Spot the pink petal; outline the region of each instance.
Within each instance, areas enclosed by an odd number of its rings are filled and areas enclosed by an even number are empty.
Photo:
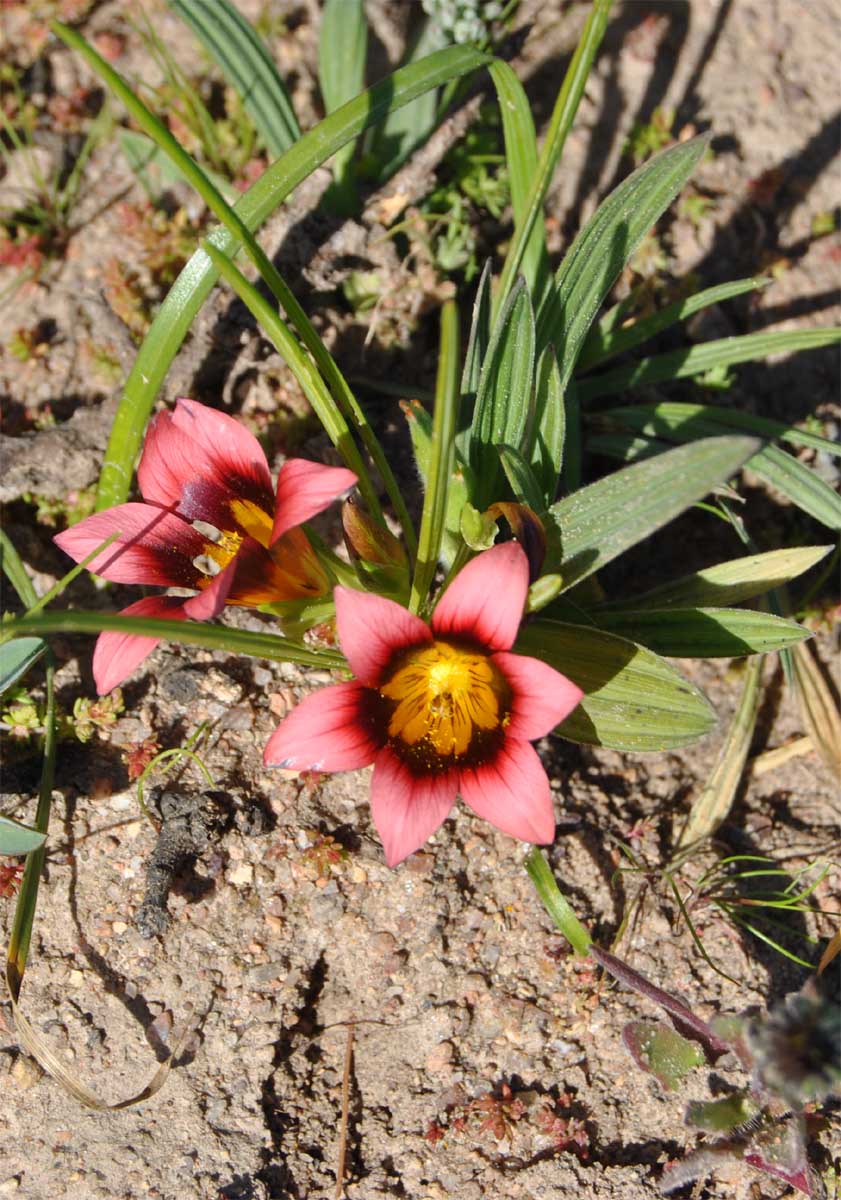
[[[438,775],[414,776],[387,746],[379,752],[375,761],[371,790],[372,817],[383,844],[388,865],[393,867],[423,845],[448,816],[455,798],[456,784],[454,775],[449,772]]]
[[[175,426],[189,435],[212,466],[213,473],[221,482],[225,477],[250,481],[261,493],[272,491],[271,477],[265,454],[257,439],[238,421],[228,415],[186,398],[179,398],[172,417]]]
[[[184,604],[184,611],[189,618],[197,621],[210,620],[219,615],[228,602],[228,598],[234,581],[238,564],[236,556],[199,594],[186,600]]]
[[[555,819],[549,782],[538,755],[529,742],[508,738],[492,761],[481,767],[461,770],[458,789],[464,801],[479,815],[504,832],[524,841],[543,844],[554,841]]]
[[[478,555],[461,570],[445,592],[435,609],[431,624],[436,637],[465,638],[491,650],[509,650],[517,635],[526,599],[529,571],[527,557],[518,543],[508,542],[494,546]]]
[[[185,485],[195,479],[200,470],[201,454],[194,440],[176,427],[171,413],[164,411],[154,415],[148,426],[137,474],[141,493],[147,502],[165,507],[174,507],[179,503]]]
[[[94,678],[98,692],[104,694],[121,684],[140,664],[157,645],[160,638],[116,632],[104,632],[98,637],[93,656],[92,665]],[[187,615],[184,609],[184,598],[167,596],[150,596],[142,599],[130,605],[118,615],[152,617],[160,619],[185,620]]]
[[[365,714],[366,690],[354,681],[325,687],[301,701],[283,721],[267,743],[264,754],[264,765],[298,770],[333,771],[353,770],[371,764],[380,745],[372,735]]]
[[[502,651],[491,656],[491,661],[503,672],[513,692],[511,718],[506,735],[516,739],[531,740],[548,735],[578,704],[583,696],[582,689],[559,672],[536,658]]]
[[[204,538],[182,519],[155,506],[132,502],[94,514],[54,538],[55,542],[78,563],[91,553],[111,535],[119,530],[118,539],[88,564],[91,571],[115,582],[154,584],[165,586],[195,587],[200,574],[191,561],[204,552]]]
[[[272,543],[290,529],[301,524],[328,507],[331,502],[343,492],[354,486],[357,481],[356,475],[348,469],[331,467],[301,459],[289,459],[283,465],[279,472],[275,505],[275,518],[271,539]]]
[[[358,680],[370,688],[378,686],[387,665],[398,651],[431,642],[432,636],[429,627],[418,617],[391,600],[340,586],[334,589],[338,635],[342,650]]]

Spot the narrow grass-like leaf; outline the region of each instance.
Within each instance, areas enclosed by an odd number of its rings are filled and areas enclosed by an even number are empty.
[[[767,613],[735,608],[652,608],[636,611],[601,611],[596,618],[599,627],[644,645],[659,654],[671,657],[734,657],[765,653],[786,648],[811,636],[810,631],[795,623]]]
[[[132,617],[102,612],[73,611],[50,611],[8,620],[0,628],[2,641],[35,635],[42,636],[57,633],[97,634],[107,631],[150,637],[278,661],[285,661],[326,669],[342,668],[347,664],[338,652],[299,645],[283,637],[210,624]]]
[[[797,577],[812,568],[833,549],[832,545],[799,547],[777,550],[736,559],[707,568],[658,587],[632,599],[607,603],[596,611],[637,610],[734,605],[760,595]]]
[[[491,259],[485,263],[477,288],[473,306],[471,326],[461,381],[461,396],[469,401],[474,399],[478,389],[481,370],[490,343],[491,300]]]
[[[27,638],[0,646],[0,695],[20,679],[47,651],[47,644],[41,638]]]
[[[498,472],[497,446],[504,443],[519,450],[528,425],[532,400],[535,343],[533,311],[524,281],[520,280],[500,315],[482,366],[470,438],[470,463],[476,478],[477,495],[472,500],[480,510],[493,498],[493,488]]]
[[[376,164],[376,181],[383,182],[394,173],[417,147],[425,142],[435,128],[439,115],[437,94],[433,89],[408,104],[389,112],[367,139],[371,155]],[[447,43],[446,33],[438,22],[426,18],[401,65],[415,63],[443,48]]]
[[[511,446],[502,445],[497,447],[500,460],[507,479],[517,500],[527,505],[536,513],[542,511],[545,505],[545,497],[539,481],[529,464],[520,453]]]
[[[449,569],[459,548],[463,544],[460,531],[461,515],[471,490],[468,480],[469,470],[455,453],[447,488],[447,503],[440,555],[442,561]],[[425,490],[429,485],[432,443],[432,418],[419,402],[415,401],[402,404],[408,425],[417,469]]]
[[[264,43],[234,5],[224,0],[169,0],[169,5],[201,41],[228,81],[238,94],[272,156],[277,157],[290,148],[302,134],[285,86]]]
[[[538,169],[538,155],[535,129],[530,104],[522,85],[510,65],[501,60],[494,60],[489,69],[497,93],[502,121],[515,230],[528,216],[531,189]],[[539,308],[540,302],[550,278],[550,272],[544,225],[543,221],[535,221],[523,251],[520,270],[527,283],[535,309]]]
[[[841,715],[828,685],[810,647],[800,645],[793,648],[792,653],[794,686],[801,715],[812,743],[826,766],[835,779],[841,781]]]
[[[118,141],[129,166],[152,199],[157,200],[167,185],[184,182],[187,178],[180,169],[152,139],[134,130],[119,130]],[[238,194],[230,181],[205,167],[204,171],[207,177],[227,200],[232,201]]]
[[[442,310],[435,406],[427,471],[427,482],[420,529],[416,570],[412,581],[409,608],[417,614],[425,607],[439,560],[446,523],[449,485],[453,467],[455,434],[457,425],[459,393],[459,332],[458,311],[454,301],[447,301]]]
[[[771,281],[769,277],[760,276],[734,281],[705,289],[665,307],[651,315],[639,318],[628,325],[621,324],[621,314],[617,317],[618,304],[599,323],[592,326],[586,338],[576,365],[576,371],[586,370],[620,353],[626,352],[673,325],[688,318],[705,308],[768,285]]]
[[[604,298],[623,267],[648,231],[673,201],[691,174],[707,147],[708,138],[702,137],[675,146],[652,158],[620,184],[603,202],[570,247],[555,277],[555,286],[550,292],[552,302],[544,305],[537,322],[538,349],[551,342],[560,354],[561,385],[565,388],[575,366],[582,344]]]
[[[560,890],[543,853],[538,847],[532,847],[527,856],[524,865],[548,914],[561,933],[567,938],[577,955],[584,956],[588,954],[592,940],[589,933],[576,916],[570,904]]]
[[[533,228],[538,219],[567,136],[572,126],[595,55],[604,35],[613,0],[595,0],[566,74],[555,104],[528,197],[508,250],[494,300],[495,311],[499,312],[505,303],[519,273],[525,252],[530,243]]]
[[[560,569],[566,590],[661,527],[714,488],[734,475],[757,448],[757,440],[741,437],[700,440],[625,468],[577,491],[548,510],[546,523],[550,546],[546,566],[547,572]]]
[[[257,229],[303,179],[331,158],[339,148],[382,119],[388,113],[448,81],[482,67],[489,58],[468,46],[451,46],[415,64],[404,67],[371,88],[302,136],[240,199],[234,209],[250,231]],[[126,500],[131,482],[132,470],[158,390],[194,318],[216,281],[217,273],[208,256],[199,249],[174,283],[139,351],[114,420],[97,495],[98,509],[106,508]],[[216,230],[209,239],[220,252],[233,256],[240,248],[240,241],[225,230]],[[71,31],[55,26],[61,37]],[[67,42],[79,50],[78,42]]]
[[[25,825],[7,816],[0,815],[0,855],[9,855],[14,856],[27,854],[43,845],[46,835],[38,830]]]
[[[24,606],[28,609],[37,603],[37,596],[30,578],[18,553],[13,543],[4,530],[0,527],[0,564],[4,573]]]
[[[713,369],[718,369],[788,351],[796,352],[837,344],[841,339],[841,328],[767,331],[711,341],[643,359],[631,366],[619,368],[578,381],[582,404],[599,397],[625,392],[629,389],[703,374]]]
[[[716,717],[704,695],[675,671],[665,660],[641,646],[594,628],[538,619],[522,629],[516,647],[521,652],[537,656],[573,680],[584,692],[584,700],[554,732],[573,741],[630,751],[655,751],[685,745],[710,732]]]
[[[546,346],[538,362],[535,378],[535,395],[533,431],[527,451],[530,455],[532,465],[538,474],[544,491],[545,504],[550,504],[554,498],[563,466],[566,431],[566,405],[555,350],[550,346]]]
[[[366,64],[368,28],[362,0],[326,0],[322,12],[318,46],[319,82],[327,113],[332,113],[363,90]],[[350,142],[338,151],[333,162],[333,171],[342,199],[343,208],[350,212],[358,202],[358,198],[350,167],[355,151],[354,143]]]
[[[782,441],[797,447],[809,448],[837,456],[841,454],[840,444],[795,426],[753,415],[738,409],[709,405],[664,401],[652,405],[624,406],[600,412],[594,419],[599,425],[616,423],[644,434],[665,436],[681,431],[695,437],[716,436],[734,431]]]

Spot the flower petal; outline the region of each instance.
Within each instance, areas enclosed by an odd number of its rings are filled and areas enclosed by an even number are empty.
[[[203,589],[198,595],[188,598],[184,603],[184,611],[189,618],[198,621],[211,620],[220,614],[227,603],[236,574],[238,563],[236,557],[216,576]]]
[[[477,768],[463,769],[460,773],[458,789],[464,801],[479,815],[504,832],[525,841],[544,844],[554,840],[555,819],[549,782],[538,755],[529,742],[508,738],[492,761]]]
[[[349,682],[325,687],[301,701],[283,721],[267,743],[264,753],[265,766],[278,766],[302,771],[309,770],[330,772],[356,769],[370,764],[374,759],[379,746],[372,735],[365,711],[366,690],[357,683]]]
[[[221,412],[187,398],[179,398],[172,417],[175,426],[190,436],[201,449],[211,467],[214,476],[220,481],[242,481],[249,486],[242,493],[246,498],[255,499],[266,494],[271,497],[272,490],[271,477],[265,454],[256,437],[237,420]]]
[[[507,542],[492,547],[476,556],[458,573],[435,608],[431,624],[436,637],[463,637],[491,650],[509,650],[514,643],[522,617],[528,586],[528,560],[522,548],[516,542]]]
[[[578,704],[583,696],[582,690],[562,674],[539,659],[508,652],[497,652],[490,659],[502,672],[510,684],[512,692],[512,710],[507,735],[516,739],[531,740],[542,737],[552,731]]]
[[[178,504],[187,483],[195,479],[201,468],[200,463],[201,454],[192,438],[176,427],[171,412],[163,411],[153,416],[147,428],[143,450],[137,473],[139,486],[144,499],[151,504],[172,508]]]
[[[200,574],[191,561],[203,552],[206,543],[200,533],[177,516],[153,505],[132,502],[124,504],[90,516],[54,538],[56,544],[78,562],[92,552],[110,536],[119,531],[117,540],[88,564],[90,571],[114,582],[154,584],[165,586],[196,587]]]
[[[388,865],[393,867],[423,845],[448,816],[454,802],[456,791],[456,781],[453,773],[423,776],[414,776],[388,747],[384,747],[376,757],[371,788],[372,817],[383,844]]]
[[[354,486],[357,481],[356,475],[348,469],[331,467],[301,459],[289,459],[282,466],[279,473],[275,504],[275,516],[271,539],[272,543],[289,530],[301,524],[323,510],[343,492]]]
[[[104,632],[98,637],[93,655],[92,668],[97,689],[100,694],[105,694],[123,682],[140,664],[157,645],[160,638],[116,632]],[[168,596],[150,596],[137,601],[121,611],[120,615],[176,620],[186,620],[185,598]]]
[[[338,635],[342,651],[359,681],[369,687],[377,687],[385,669],[397,651],[431,642],[432,634],[428,626],[419,618],[397,603],[379,596],[339,586],[334,589]]]

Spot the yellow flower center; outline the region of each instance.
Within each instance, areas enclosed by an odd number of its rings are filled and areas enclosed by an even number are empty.
[[[500,743],[510,718],[510,689],[505,678],[487,655],[445,641],[437,641],[410,651],[399,658],[394,668],[378,691],[386,706],[389,743],[400,757],[419,770],[435,771],[458,765],[474,765],[487,759]]]

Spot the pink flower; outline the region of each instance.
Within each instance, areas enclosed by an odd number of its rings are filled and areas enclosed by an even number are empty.
[[[163,595],[145,597],[123,610],[123,615],[202,620],[214,618],[226,604],[253,607],[287,600],[323,596],[330,583],[306,535],[299,527],[357,481],[352,471],[289,458],[281,468],[275,493],[265,454],[254,436],[233,418],[188,399],[179,399],[173,413],[161,412],[150,423],[137,476],[144,502],[129,502],[90,516],[54,539],[78,563],[111,535],[118,532],[116,541],[93,560],[89,570],[115,582],[159,585],[198,591],[190,597]],[[98,639],[93,659],[93,674],[100,694],[120,684],[157,645],[158,638],[105,632]]]
[[[436,606],[430,626],[391,600],[341,587],[334,589],[339,641],[357,681],[330,686],[304,699],[272,734],[264,754],[265,765],[324,772],[351,770],[374,763],[371,791],[372,814],[390,866],[396,865],[425,842],[447,817],[457,794],[478,814],[504,832],[529,842],[546,843],[553,839],[555,823],[548,779],[531,741],[549,733],[579,702],[583,693],[576,685],[540,660],[509,652],[518,633],[528,586],[528,559],[519,544],[510,541],[481,553],[460,572]]]

